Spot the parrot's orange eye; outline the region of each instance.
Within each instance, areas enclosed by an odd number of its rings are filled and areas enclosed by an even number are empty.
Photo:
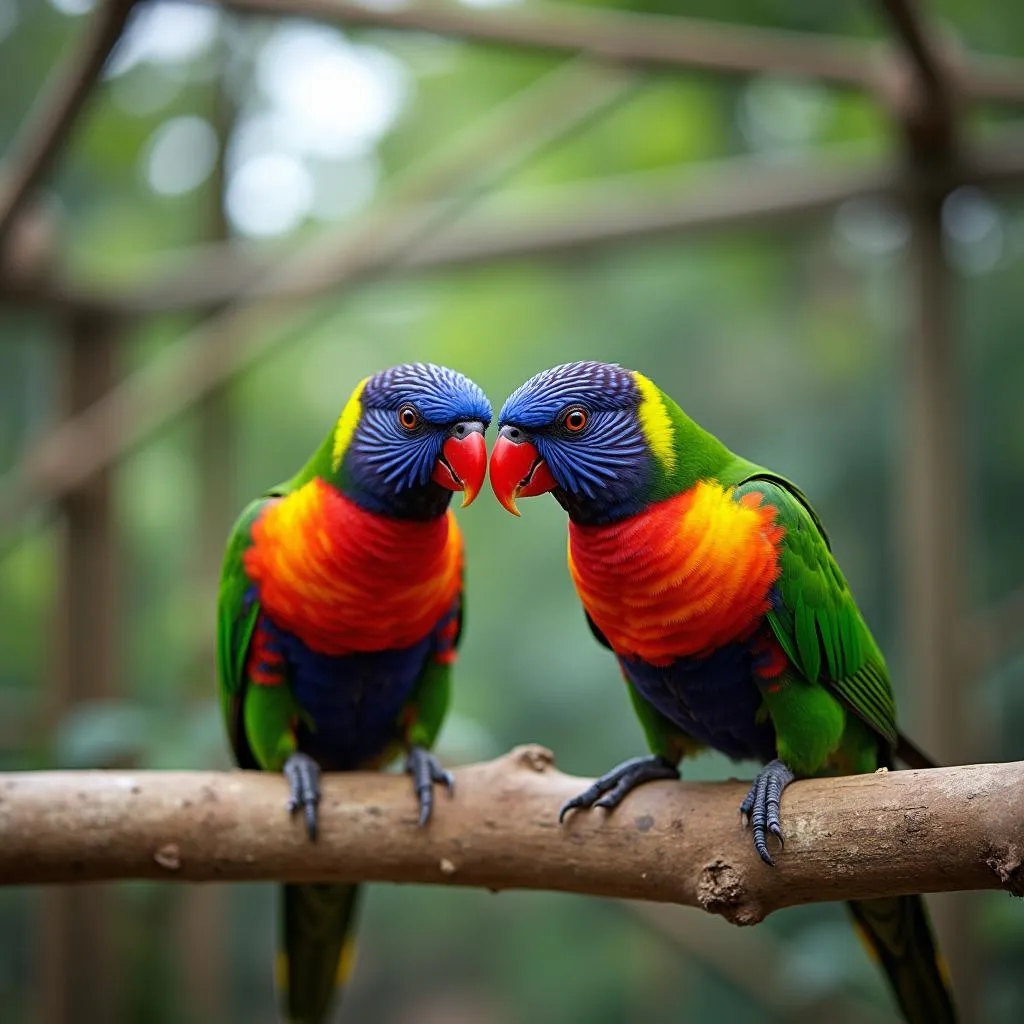
[[[586,411],[580,408],[573,408],[566,413],[563,419],[564,428],[572,433],[577,433],[583,430],[587,423],[588,419]]]
[[[401,408],[399,412],[399,423],[407,430],[413,430],[419,425],[420,419],[419,415],[413,406],[407,405]]]

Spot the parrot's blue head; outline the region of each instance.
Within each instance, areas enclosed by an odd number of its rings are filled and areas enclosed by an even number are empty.
[[[499,415],[499,434],[491,458],[491,483],[503,507],[517,515],[516,498],[551,492],[577,523],[606,522],[638,513],[648,501],[660,454],[675,441],[658,389],[642,375],[613,364],[585,361],[561,365],[541,372],[520,386],[506,401]]]
[[[358,384],[330,436],[330,471],[345,494],[370,511],[403,518],[428,519],[444,512],[454,490],[464,490],[464,507],[472,501],[481,488],[486,472],[486,449],[483,435],[492,417],[491,407],[482,390],[472,380],[449,368],[427,363],[410,363],[382,370]]]

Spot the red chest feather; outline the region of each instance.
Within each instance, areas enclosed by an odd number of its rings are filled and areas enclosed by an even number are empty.
[[[463,555],[461,537],[452,512],[428,522],[413,522],[376,515],[363,510],[321,480],[315,480],[269,506],[252,528],[253,545],[245,553],[245,571],[258,588],[259,600],[276,625],[297,635],[313,651],[334,655],[406,648],[428,636],[451,607],[460,593]]]
[[[752,493],[735,502],[731,490],[709,482],[701,482],[680,496],[658,503],[635,517],[608,526],[582,527],[570,523],[569,567],[583,605],[619,655],[638,656],[653,665],[663,665],[682,657],[707,653],[731,641],[747,637],[768,609],[770,589],[780,574],[779,547],[784,531],[773,523],[776,510]]]

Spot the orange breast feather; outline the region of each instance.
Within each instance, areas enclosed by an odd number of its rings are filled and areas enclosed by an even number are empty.
[[[604,526],[569,526],[569,568],[584,607],[617,653],[662,666],[682,657],[706,653],[729,642],[747,637],[770,606],[770,590],[780,573],[779,546],[785,530],[774,522],[776,510],[755,493],[734,501],[732,489],[702,480],[692,489],[621,522]]]
[[[336,655],[406,648],[428,636],[453,605],[461,590],[463,547],[460,533],[452,512],[426,523],[399,520],[366,512],[321,480],[315,480],[269,506],[252,528],[253,545],[245,553],[245,571],[257,587],[262,606],[278,627],[292,632],[314,651]]]

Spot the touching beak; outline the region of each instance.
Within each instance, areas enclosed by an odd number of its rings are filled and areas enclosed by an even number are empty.
[[[451,490],[464,492],[462,507],[466,507],[475,499],[483,484],[487,469],[487,455],[484,437],[485,425],[479,421],[463,421],[455,424],[443,446],[432,475],[433,481]]]
[[[553,490],[557,485],[546,463],[521,429],[507,424],[501,430],[492,452],[490,467],[491,484],[495,494],[502,506],[513,515],[520,516],[516,503],[517,497],[535,496]]]

